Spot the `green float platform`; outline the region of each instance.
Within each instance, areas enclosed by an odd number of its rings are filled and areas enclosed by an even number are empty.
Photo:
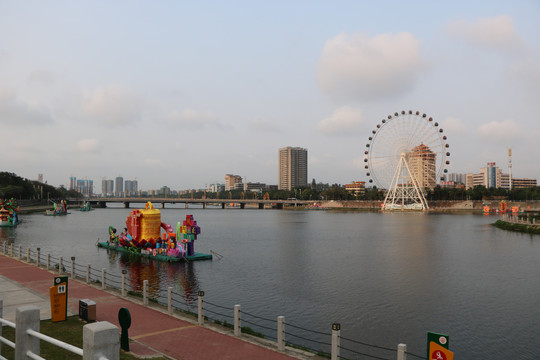
[[[109,249],[120,252],[127,253],[160,261],[169,262],[180,262],[185,260],[189,261],[208,260],[212,260],[212,254],[196,253],[192,256],[180,257],[173,257],[165,255],[154,255],[150,253],[148,254],[131,251],[124,247],[120,247],[115,245],[111,245],[106,242],[98,242],[97,245],[99,247]]]

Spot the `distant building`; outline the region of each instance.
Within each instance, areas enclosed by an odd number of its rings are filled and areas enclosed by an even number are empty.
[[[238,175],[226,174],[225,177],[225,191],[228,191],[235,190],[237,187],[242,185],[242,177]],[[241,190],[244,188],[242,187],[239,189]]]
[[[437,182],[436,175],[436,155],[428,146],[421,144],[410,151],[408,155],[408,165],[412,176],[417,180],[419,188],[434,188]]]
[[[115,182],[115,195],[119,197],[122,197],[124,194],[124,190],[123,186],[124,181],[123,177],[119,176],[120,177],[116,177]]]
[[[93,180],[77,180],[76,183],[76,191],[82,194],[86,197],[90,197],[93,196]]]
[[[466,174],[458,173],[451,173],[445,175],[445,181],[448,182],[454,182],[454,184],[461,184],[465,185],[466,181]]]
[[[499,188],[510,189],[510,174],[503,174],[501,169],[497,166],[495,162],[489,162],[486,167],[480,169],[480,173],[476,174],[470,173],[466,174],[466,189],[474,188],[476,186],[483,186],[487,188]],[[537,183],[537,179],[526,179],[512,178],[512,188],[520,188],[535,187]]]
[[[77,181],[76,177],[71,176],[69,180],[69,186],[68,190],[76,190],[77,185]]]
[[[266,184],[257,182],[247,182],[246,185],[246,190],[248,191],[257,192],[261,192],[267,188]]]
[[[298,147],[287,147],[279,149],[279,177],[278,186],[279,190],[290,190],[296,187],[307,187],[308,183],[308,174],[307,149]]]
[[[137,196],[138,192],[138,181],[136,180],[125,180],[124,185],[125,183],[125,186],[124,191],[126,196]]]
[[[113,196],[114,194],[114,181],[112,180],[103,179],[102,182],[102,196]]]
[[[210,192],[218,192],[225,191],[225,186],[224,184],[220,184],[216,183],[214,184],[210,184],[209,189]]]
[[[356,196],[360,195],[365,193],[365,182],[363,181],[353,181],[349,184],[345,184],[345,189],[349,192],[353,193]]]

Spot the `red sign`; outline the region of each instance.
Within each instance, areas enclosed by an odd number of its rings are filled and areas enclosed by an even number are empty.
[[[454,353],[445,348],[439,345],[434,342],[430,342],[429,353],[430,355],[429,360],[454,360]]]

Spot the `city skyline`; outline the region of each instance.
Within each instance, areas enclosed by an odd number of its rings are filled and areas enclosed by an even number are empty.
[[[223,182],[223,174],[239,174],[250,181],[278,184],[276,149],[291,145],[309,149],[309,178],[332,184],[366,180],[362,154],[369,135],[381,118],[400,110],[417,110],[432,116],[446,132],[451,153],[449,173],[471,173],[493,160],[506,170],[506,150],[513,148],[512,173],[521,178],[540,178],[539,153],[540,124],[535,120],[536,100],[540,87],[539,3],[535,1],[491,1],[438,3],[389,1],[384,6],[364,1],[273,3],[234,2],[230,4],[200,2],[150,3],[115,2],[82,4],[60,0],[52,4],[39,2],[5,2],[0,5],[0,32],[10,35],[0,38],[0,123],[8,155],[2,160],[2,169],[33,180],[41,173],[48,184],[67,186],[70,175],[99,182],[107,174],[138,180],[140,189],[157,189],[165,185],[175,189],[201,188],[206,184]]]

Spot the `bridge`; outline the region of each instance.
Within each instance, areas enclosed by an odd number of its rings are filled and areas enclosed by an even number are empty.
[[[313,203],[313,200],[299,200],[295,199],[283,200],[242,199],[189,199],[165,197],[101,197],[99,198],[92,198],[88,200],[90,204],[96,207],[106,207],[106,203],[122,203],[125,208],[129,208],[132,203],[145,204],[149,201],[155,204],[161,204],[161,208],[165,208],[165,204],[176,204],[181,203],[185,204],[185,208],[189,208],[189,204],[201,204],[203,208],[209,206],[218,206],[222,208],[239,206],[243,210],[247,205],[261,209],[275,206],[279,209],[288,206],[296,207],[309,205]]]

